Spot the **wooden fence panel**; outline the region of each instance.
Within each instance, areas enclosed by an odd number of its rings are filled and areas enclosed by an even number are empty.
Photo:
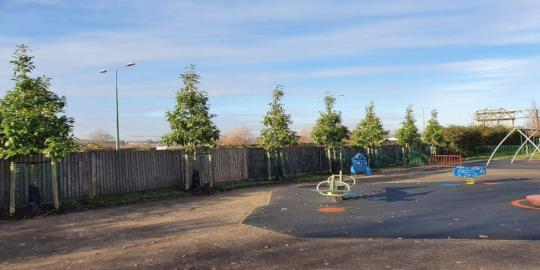
[[[267,168],[267,159],[266,150],[259,148],[248,148],[248,164],[247,162],[248,170],[248,179],[265,179],[268,177]]]
[[[180,157],[183,154],[179,151],[127,151],[123,152],[95,152],[96,159],[96,171],[95,175],[98,188],[98,195],[122,193],[180,186],[182,177],[182,161]],[[90,182],[91,178],[86,180]]]
[[[291,147],[283,150],[283,155],[284,155],[283,159],[285,160],[285,173],[288,175],[292,175],[302,173],[304,170],[304,162],[302,148],[295,147]]]
[[[215,182],[223,182],[228,181],[243,180],[248,179],[247,171],[246,156],[248,149],[244,148],[228,148],[224,149],[214,149],[212,152],[212,166],[214,171],[214,175],[213,175]]]

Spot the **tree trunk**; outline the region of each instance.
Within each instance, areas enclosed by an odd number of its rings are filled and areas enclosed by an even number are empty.
[[[329,147],[327,150],[328,161],[329,167],[329,173],[332,174],[332,159],[331,150]]]
[[[366,162],[368,166],[370,166],[370,162],[372,154],[372,147],[370,146],[368,146],[366,150]]]
[[[59,209],[60,207],[59,191],[58,186],[58,181],[57,164],[55,160],[51,161],[51,185],[53,200],[53,202],[55,209]]]
[[[342,174],[343,170],[343,149],[340,149],[339,155],[340,163],[340,171]]]
[[[282,173],[284,180],[287,180],[288,179],[286,175],[285,166],[285,161],[283,151],[281,148],[280,153],[280,157]]]
[[[190,190],[191,186],[191,169],[190,162],[191,164],[190,158],[188,154],[185,154],[184,156],[185,162],[184,160],[184,165],[185,189],[186,191]]]
[[[10,165],[10,174],[11,178],[10,187],[10,201],[9,214],[11,215],[15,214],[16,208],[16,169],[15,162],[11,162]]]
[[[268,180],[272,180],[272,169],[271,156],[270,151],[267,151],[267,166]]]

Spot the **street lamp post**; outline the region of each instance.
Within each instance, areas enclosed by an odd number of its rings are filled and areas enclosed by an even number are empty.
[[[116,151],[120,151],[120,144],[119,125],[119,108],[118,87],[118,70],[126,67],[130,67],[135,65],[135,63],[134,62],[130,62],[125,65],[120,67],[115,68],[115,88],[116,108],[116,141],[115,145]],[[99,73],[107,73],[107,69],[103,69],[99,71],[101,72]]]

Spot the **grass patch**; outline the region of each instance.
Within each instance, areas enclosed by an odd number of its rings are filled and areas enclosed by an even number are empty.
[[[221,182],[215,183],[214,188],[218,190],[229,190],[243,188],[262,186],[292,183],[313,182],[326,180],[329,175],[309,174],[303,174],[297,175],[290,177],[290,180],[286,181],[278,180],[245,180],[235,181]]]
[[[79,200],[62,202],[62,210],[66,211],[75,210],[82,210],[115,206],[125,205],[142,202],[157,201],[167,199],[184,197],[189,194],[193,194],[190,192],[182,191],[177,188],[169,188],[167,189],[162,189],[111,195],[102,195],[91,198],[87,197]],[[330,174],[324,173],[322,174],[302,174],[291,176],[288,181],[274,180],[246,180],[222,182],[215,183],[214,191],[227,191],[235,189],[264,186],[283,184],[310,182],[317,182],[326,180]],[[212,191],[203,190],[200,194],[210,194]],[[379,173],[385,169],[378,169]]]
[[[479,155],[477,156],[466,157],[463,161],[486,161],[489,159],[490,155]],[[512,159],[514,155],[512,154],[510,155],[496,156],[491,160],[510,160]],[[530,156],[522,155],[518,155],[517,157],[516,155],[516,160],[529,160]],[[535,155],[532,160],[540,160],[540,155]]]
[[[88,209],[130,204],[138,202],[154,201],[185,196],[185,192],[181,191],[177,188],[170,188],[168,189],[162,189],[146,191],[126,193],[122,194],[96,196],[92,198],[85,198],[75,201],[62,202],[62,209]]]

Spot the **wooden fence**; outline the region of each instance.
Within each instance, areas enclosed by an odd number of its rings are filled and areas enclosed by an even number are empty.
[[[65,201],[101,195],[114,194],[173,187],[184,188],[186,178],[190,180],[194,169],[198,170],[201,183],[207,182],[210,177],[216,182],[264,179],[268,178],[268,157],[266,152],[259,148],[221,148],[211,150],[211,159],[202,157],[195,161],[186,162],[184,152],[175,150],[153,151],[108,151],[73,153],[57,165],[60,201]],[[350,160],[357,152],[367,153],[363,149],[344,148],[341,152],[341,162],[329,163],[326,151],[320,147],[292,147],[284,150],[285,170],[287,174],[328,172],[331,165],[336,172],[341,164],[346,172],[351,165]],[[38,157],[25,157],[12,160],[19,164],[16,170],[18,191],[23,193],[29,182],[39,181],[44,203],[50,203],[51,197],[49,191],[50,187],[47,183],[50,179],[50,163],[45,159]],[[392,146],[368,153],[373,167],[399,166],[406,165],[401,149]],[[0,209],[5,209],[9,207],[11,175],[10,170],[10,160],[0,160]],[[271,175],[276,175],[276,162],[272,162]],[[421,156],[419,163],[413,165],[420,165],[425,157]],[[429,154],[425,161],[429,161]],[[335,158],[339,160],[338,153]]]
[[[57,165],[59,196],[61,201],[65,201],[100,195],[115,194],[172,187],[182,188],[183,184],[183,154],[179,151],[105,151],[101,152],[94,152],[72,153]],[[47,159],[36,157],[30,158],[18,158],[13,160],[16,164],[17,181],[22,181],[26,184],[30,182],[44,182],[39,177],[35,177],[34,170],[50,170],[50,164]],[[9,200],[11,184],[10,161],[0,159],[0,209],[9,208]],[[44,203],[51,203],[50,190],[41,189],[41,197]],[[26,175],[20,176],[22,171],[31,171]]]

